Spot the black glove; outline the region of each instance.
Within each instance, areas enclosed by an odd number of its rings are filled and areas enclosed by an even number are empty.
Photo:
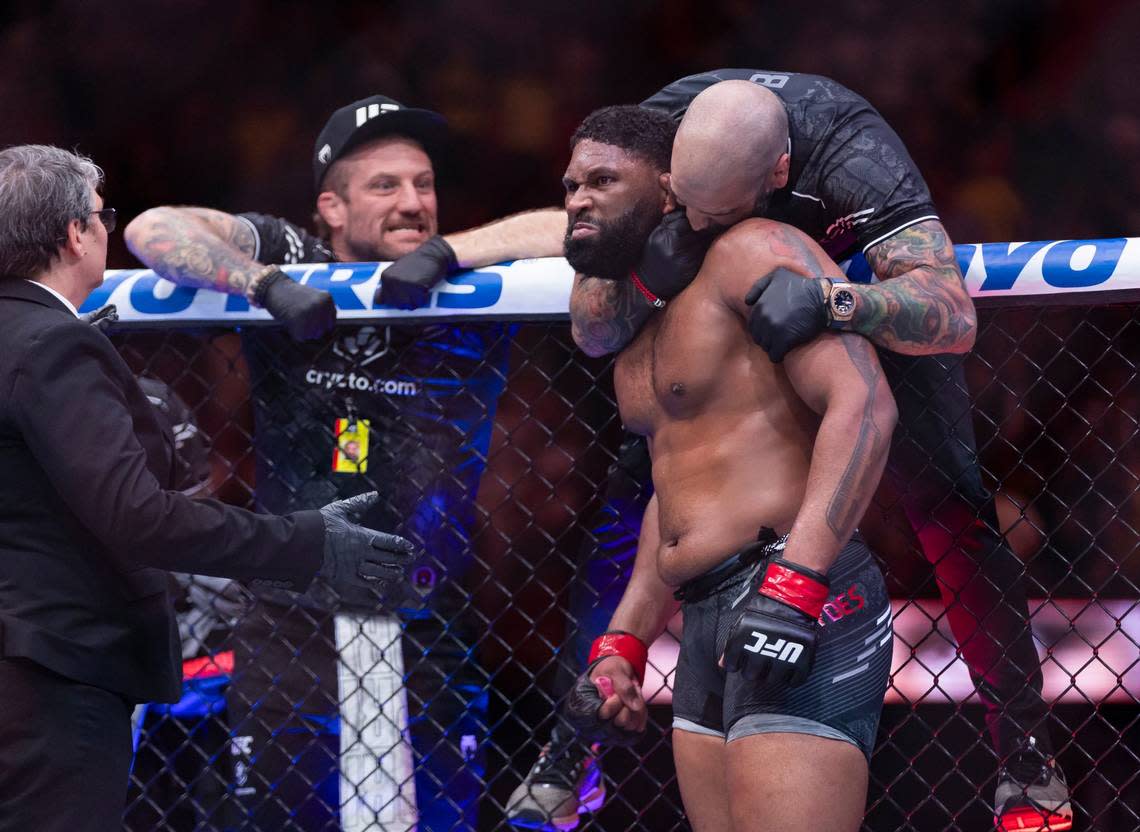
[[[566,721],[578,735],[582,742],[587,744],[598,742],[608,746],[616,745],[629,746],[634,745],[643,736],[642,732],[626,730],[614,724],[612,720],[603,719],[597,714],[605,700],[599,693],[595,682],[588,677],[596,661],[576,681],[569,693],[564,708],[563,714]]]
[[[688,286],[700,270],[706,253],[714,237],[711,233],[694,231],[688,222],[684,209],[678,209],[668,213],[651,233],[645,244],[639,261],[634,271],[636,277],[651,294],[662,301],[670,300]],[[654,306],[664,306],[662,302]]]
[[[729,672],[739,672],[748,680],[797,686],[807,679],[813,663],[820,629],[818,619],[829,590],[828,578],[818,572],[780,558],[774,558],[758,573],[741,614],[730,631],[724,654],[724,667]]]
[[[813,339],[828,327],[828,315],[821,280],[807,278],[781,266],[757,281],[745,296],[745,303],[753,307],[749,317],[748,326],[754,341],[764,349],[775,364],[781,362],[790,350]]]
[[[320,509],[326,530],[323,561],[317,575],[346,601],[374,600],[373,591],[382,588],[384,584],[402,579],[407,568],[413,560],[415,549],[411,542],[401,537],[365,528],[350,521],[357,519],[380,499],[377,492],[370,492],[344,500],[333,502]]]
[[[105,333],[111,326],[119,320],[116,304],[107,304],[93,312],[79,316],[83,321],[93,326],[98,330]]]
[[[296,282],[278,268],[267,274],[256,287],[254,301],[266,309],[277,320],[284,324],[291,337],[297,340],[308,340],[318,338],[332,330],[336,323],[337,308],[329,292],[312,288]]]
[[[393,262],[381,275],[381,282],[373,302],[404,309],[413,309],[428,306],[431,288],[446,276],[458,269],[455,252],[442,236],[436,235],[420,245],[417,249]]]

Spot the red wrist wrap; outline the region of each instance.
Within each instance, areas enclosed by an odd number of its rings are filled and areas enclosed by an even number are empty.
[[[620,631],[611,631],[601,635],[593,642],[589,655],[588,664],[592,665],[597,659],[609,656],[619,656],[629,661],[639,682],[643,684],[648,654],[648,647],[638,638],[631,634]]]
[[[799,572],[776,563],[769,563],[758,592],[792,606],[814,619],[819,617],[829,592],[829,586]]]
[[[651,305],[656,308],[663,308],[667,303],[655,295],[645,286],[635,271],[630,271],[630,277],[635,286]]]

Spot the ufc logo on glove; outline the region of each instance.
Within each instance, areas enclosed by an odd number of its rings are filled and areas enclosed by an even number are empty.
[[[751,634],[755,639],[754,643],[743,645],[743,649],[748,651],[786,662],[793,663],[797,661],[802,653],[804,648],[803,644],[782,639],[769,643],[766,634],[754,630]]]

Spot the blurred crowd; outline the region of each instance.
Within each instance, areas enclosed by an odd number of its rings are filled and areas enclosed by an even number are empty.
[[[1120,0],[1077,3],[1072,0],[936,0],[921,4],[850,0],[807,6],[786,0],[758,3],[741,0],[596,0],[518,5],[492,0],[354,0],[326,5],[290,0],[217,0],[122,0],[110,6],[75,0],[12,0],[0,14],[0,145],[40,140],[78,147],[94,155],[109,171],[112,202],[128,216],[154,203],[205,203],[229,210],[272,209],[298,221],[308,218],[312,197],[307,169],[315,133],[335,106],[375,92],[442,111],[457,130],[459,151],[444,181],[444,228],[458,228],[511,211],[557,202],[568,134],[584,115],[600,105],[638,101],[678,76],[719,66],[785,69],[829,75],[867,97],[899,131],[923,170],[954,239],[962,242],[1126,235],[1140,226],[1140,86],[1134,83],[1140,7]],[[130,264],[121,248],[113,265]]]

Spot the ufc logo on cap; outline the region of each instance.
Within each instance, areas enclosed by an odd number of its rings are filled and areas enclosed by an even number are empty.
[[[769,644],[765,634],[753,630],[751,634],[756,642],[742,646],[745,650],[792,664],[797,661],[803,650],[803,644],[780,639]]]
[[[385,103],[381,104],[374,103],[369,105],[360,107],[355,110],[356,126],[359,127],[369,120],[378,116],[383,112],[393,111],[401,109],[398,105]]]

